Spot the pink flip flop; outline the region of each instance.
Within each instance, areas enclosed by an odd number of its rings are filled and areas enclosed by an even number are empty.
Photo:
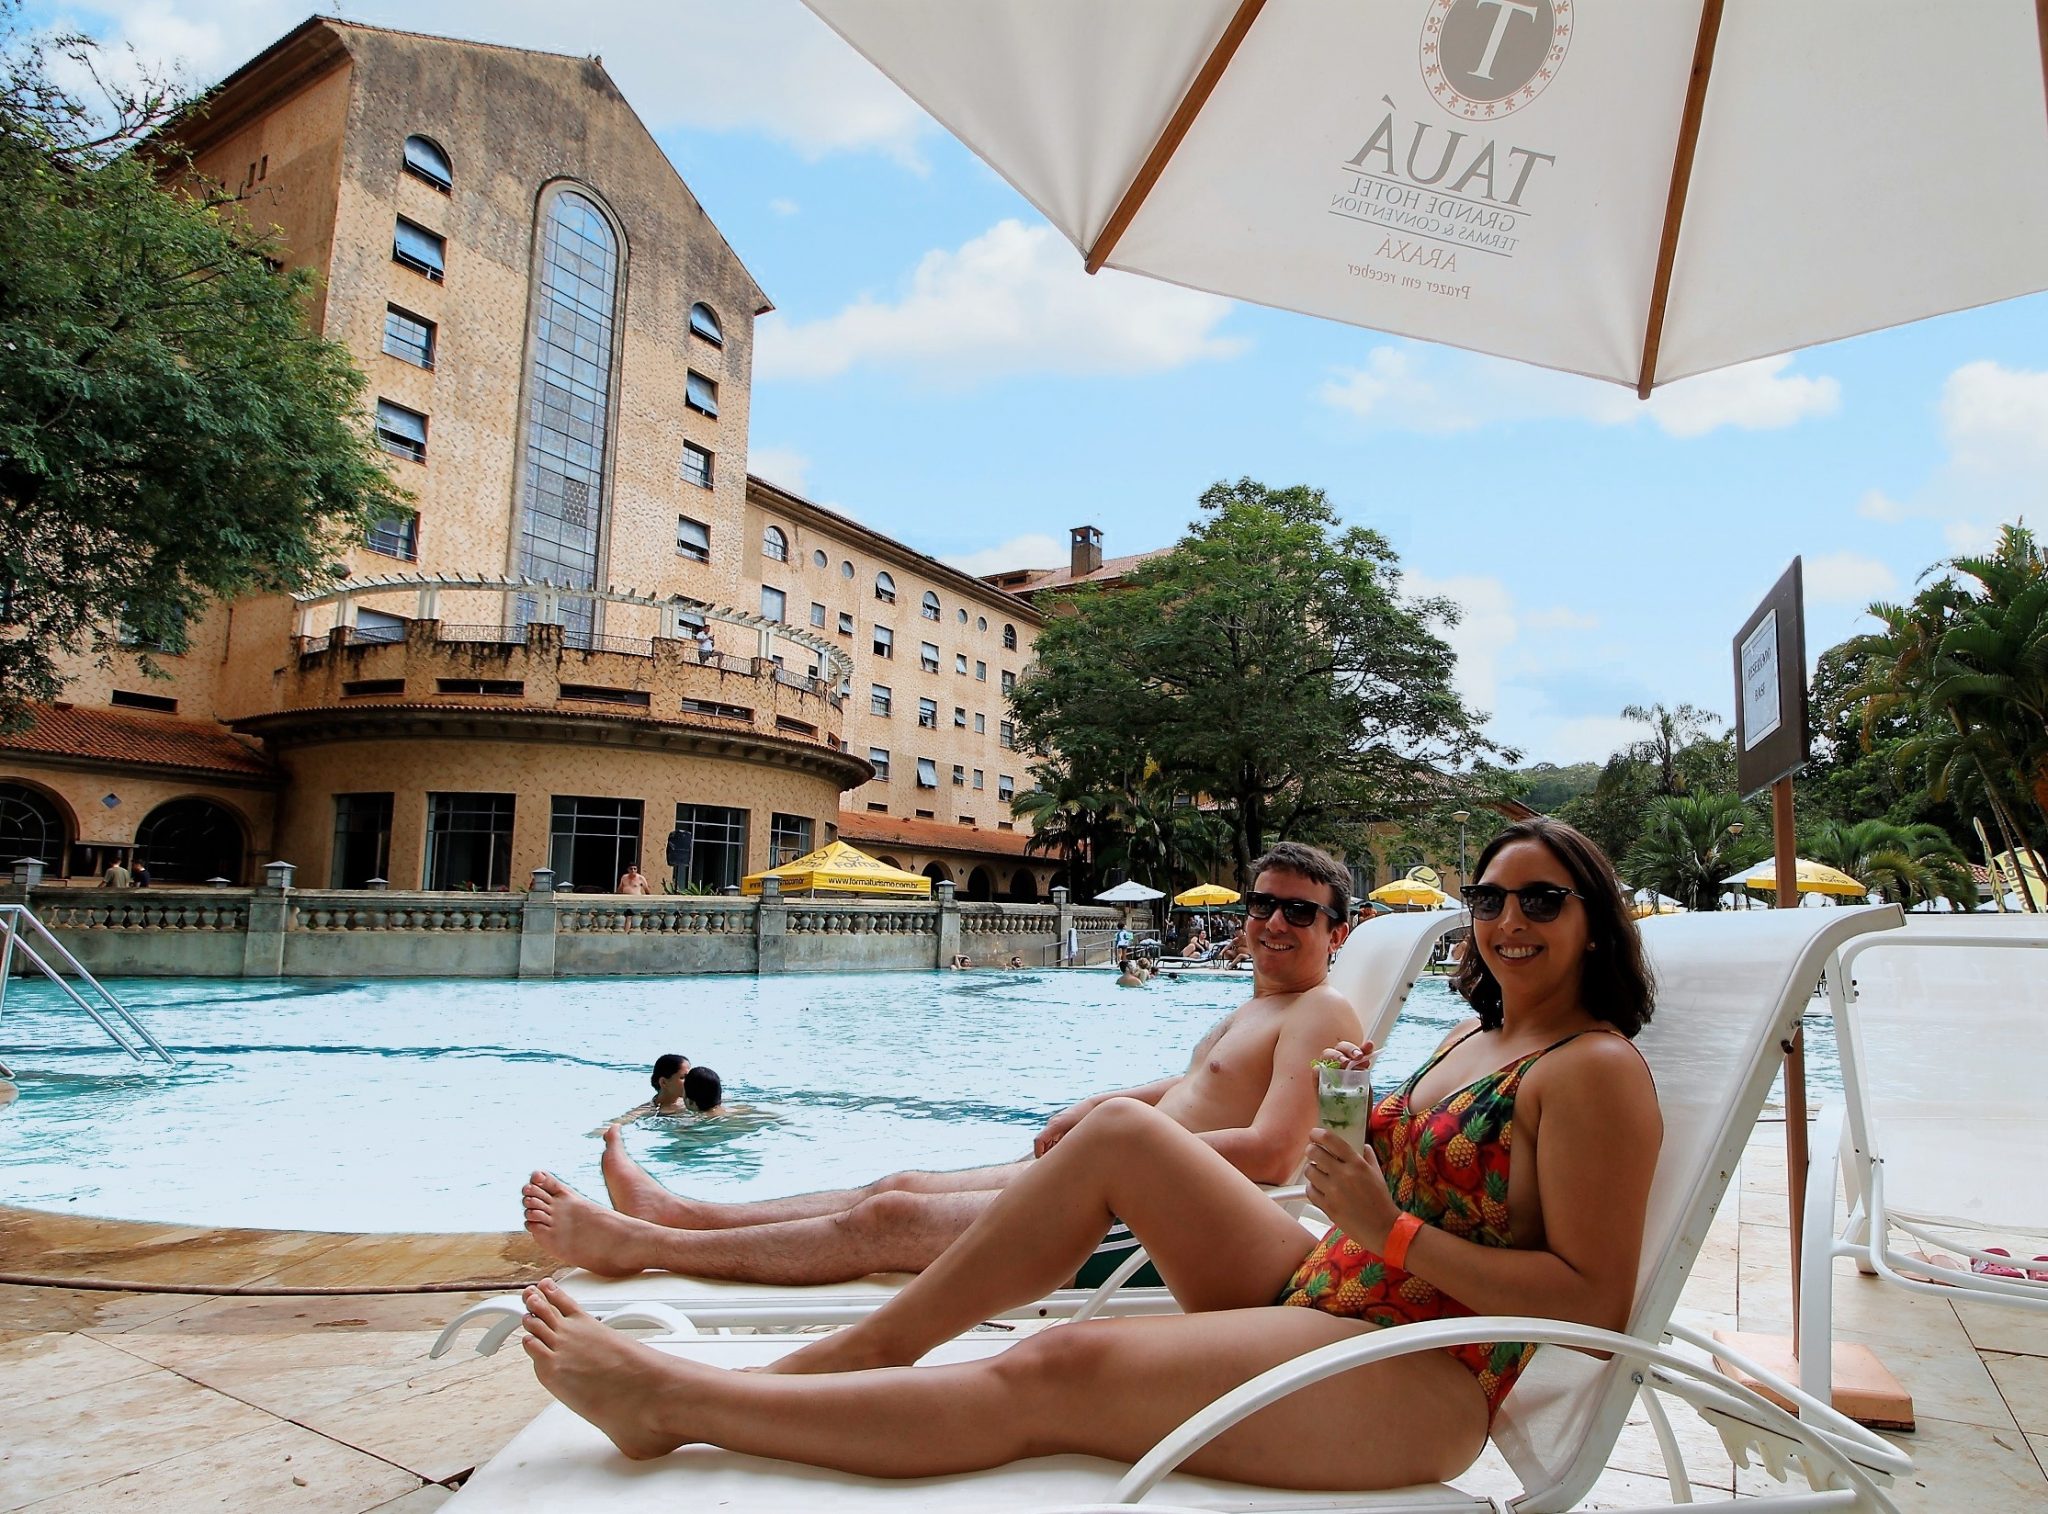
[[[1971,1270],[1978,1275],[2025,1280],[2028,1275],[2022,1268],[1989,1261],[1982,1258],[1976,1258],[1971,1260]],[[1987,1254],[2010,1258],[2010,1253],[2002,1247],[1985,1247]]]
[[[2027,1271],[2027,1276],[2030,1281],[2048,1283],[2048,1270],[2035,1269],[2030,1267]],[[2038,1263],[2048,1263],[2048,1256],[2038,1255],[2031,1260]]]

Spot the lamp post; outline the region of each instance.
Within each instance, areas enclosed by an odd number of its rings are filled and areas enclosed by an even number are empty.
[[[1468,811],[1461,809],[1452,813],[1452,819],[1459,825],[1459,862],[1458,879],[1461,893],[1465,882],[1466,872],[1466,827],[1471,815]]]
[[[1727,829],[1728,836],[1732,839],[1739,838],[1744,829],[1744,822],[1737,820],[1730,823]],[[1718,863],[1717,861],[1716,874],[1718,879]]]

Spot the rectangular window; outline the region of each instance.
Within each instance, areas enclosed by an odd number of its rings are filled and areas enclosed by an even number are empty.
[[[977,681],[986,681],[987,666],[985,661],[977,660],[974,664],[974,675]]]
[[[693,370],[687,372],[686,393],[686,407],[714,419],[718,414],[718,386],[713,380]]]
[[[958,675],[965,676],[968,671],[968,660],[965,654],[956,654],[955,663],[955,670]]]
[[[761,592],[761,613],[765,618],[779,622],[786,620],[786,594],[781,590],[763,585]]]
[[[113,690],[109,696],[110,704],[119,707],[145,710],[161,713],[177,713],[178,701],[174,698],[123,690]]]
[[[869,748],[868,759],[875,769],[875,781],[886,781],[890,773],[890,754],[887,749]]]
[[[838,633],[844,636],[852,636],[855,631],[855,618],[851,613],[843,612],[838,615]]]
[[[825,628],[827,621],[827,607],[820,603],[813,602],[810,607],[810,623],[813,627],[821,629]]]
[[[437,679],[437,693],[444,695],[470,695],[523,698],[524,687],[522,680],[488,679],[444,679]]]
[[[873,653],[879,657],[893,659],[893,630],[878,625],[873,628],[872,647]]]
[[[678,803],[675,828],[686,837],[686,860],[678,883],[716,892],[738,885],[744,869],[747,811],[739,808]]]
[[[1005,774],[998,774],[998,798],[1006,802],[1013,798],[1015,789],[1013,776]]]
[[[1001,687],[1003,694],[1007,696],[1013,693],[1016,685],[1016,673],[1006,670],[1001,673]]]
[[[417,561],[417,533],[418,519],[416,515],[402,518],[389,518],[379,521],[371,527],[365,538],[366,547],[379,554],[408,561]]]
[[[892,693],[889,687],[877,684],[871,686],[871,714],[886,717],[891,714],[892,702]]]
[[[682,448],[680,471],[683,481],[708,490],[713,487],[714,469],[714,454],[705,448],[686,442]]]
[[[967,713],[963,707],[955,707],[953,713],[953,723],[956,728],[965,728],[967,724]]]
[[[587,893],[613,893],[627,868],[640,862],[643,810],[641,800],[558,795],[553,797],[549,855],[557,886]]]
[[[351,629],[349,639],[354,642],[404,642],[408,623],[402,616],[365,608],[357,611],[355,623]]]
[[[934,811],[925,809],[917,809],[914,812],[916,818],[923,819],[934,819],[935,815]]]
[[[885,814],[889,813],[887,803],[869,801],[865,804],[867,812]]]
[[[702,562],[709,562],[711,554],[710,529],[707,523],[679,514],[677,529],[677,553]]]
[[[937,708],[935,700],[922,697],[919,702],[918,725],[922,728],[937,729]]]
[[[918,758],[916,763],[917,775],[917,784],[918,788],[936,789],[938,785],[936,761],[930,758]]]
[[[343,793],[334,795],[334,826],[329,888],[361,889],[373,879],[388,879],[389,848],[395,795],[384,793]]]
[[[1004,749],[1015,749],[1015,730],[1013,721],[1004,720],[999,723],[999,745]]]
[[[445,274],[445,238],[400,216],[395,223],[393,260],[422,274],[434,281],[443,281]]]
[[[515,796],[508,794],[474,793],[429,793],[425,885],[428,890],[502,890],[509,886]]]
[[[925,672],[938,673],[940,666],[940,654],[936,644],[925,642],[920,645],[920,656],[921,666]]]
[[[754,713],[752,709],[723,702],[685,698],[680,701],[680,708],[684,713],[748,723],[752,722]]]
[[[977,712],[974,716],[973,728],[976,734],[986,734],[985,714]]]
[[[964,786],[966,780],[965,765],[953,764],[951,774],[951,781],[954,786]]]
[[[810,818],[780,813],[771,813],[770,867],[780,866],[807,854],[813,850],[814,821]]]
[[[651,708],[651,695],[648,691],[607,686],[563,683],[558,686],[558,697],[562,699],[623,705],[646,709]]]
[[[984,770],[974,769],[971,776],[971,786],[978,791],[984,788]]]
[[[436,327],[434,323],[394,305],[387,305],[382,351],[423,369],[433,370],[436,340]]]
[[[423,414],[380,398],[376,407],[375,433],[378,443],[387,452],[417,462],[425,462],[427,442],[427,418]]]

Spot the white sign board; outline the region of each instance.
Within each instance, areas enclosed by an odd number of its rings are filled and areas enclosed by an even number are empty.
[[[1779,650],[1777,615],[1773,609],[1742,644],[1741,650],[1744,751],[1751,750],[1779,728],[1781,717]]]

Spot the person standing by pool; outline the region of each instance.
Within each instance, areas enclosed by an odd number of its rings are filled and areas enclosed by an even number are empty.
[[[133,875],[117,856],[103,873],[100,888],[125,889],[133,887]]]
[[[1253,1182],[1279,1184],[1293,1180],[1318,1113],[1312,1061],[1323,1048],[1363,1035],[1357,1011],[1326,981],[1331,950],[1344,939],[1350,874],[1324,851],[1284,842],[1254,864],[1253,996],[1201,1039],[1185,1073],[1139,1087],[1094,1095],[1053,1117],[1039,1134],[1027,1161],[964,1172],[900,1172],[863,1187],[738,1205],[694,1201],[664,1189],[629,1157],[615,1134],[607,1134],[603,1169],[611,1210],[587,1200],[552,1175],[537,1171],[523,1191],[527,1229],[548,1253],[567,1263],[614,1275],[652,1269],[775,1284],[835,1283],[882,1271],[917,1271],[929,1265],[1012,1184],[1058,1147],[1091,1112],[1112,1101],[1134,1101],[1157,1111]]]
[[[1465,896],[1474,917],[1475,953],[1453,983],[1476,1013],[1374,1109],[1364,1152],[1320,1129],[1309,1148],[1308,1192],[1333,1225],[1318,1242],[1180,1126],[1129,1100],[1095,1110],[1045,1162],[1016,1181],[939,1262],[867,1317],[782,1359],[774,1372],[730,1372],[665,1356],[602,1326],[551,1280],[526,1290],[525,1348],[541,1384],[635,1459],[653,1459],[691,1441],[870,1476],[907,1478],[965,1472],[1028,1458],[1078,1453],[1132,1463],[1202,1406],[1286,1361],[1399,1323],[1524,1314],[1620,1330],[1630,1314],[1663,1124],[1648,1066],[1628,1041],[1651,1016],[1653,986],[1617,881],[1596,846],[1571,828],[1542,817],[1502,831],[1483,850]],[[1376,1490],[1452,1479],[1470,1467],[1536,1346],[1501,1342],[1424,1350],[1344,1370],[1257,1411],[1193,1453],[1182,1469],[1195,1476],[1317,1490]],[[933,1347],[1058,1285],[1110,1213],[1124,1219],[1157,1261],[1185,1314],[1077,1323],[1038,1333],[983,1361],[913,1367]]]
[[[617,892],[623,895],[649,895],[652,891],[648,881],[635,862],[629,864],[619,880]]]

